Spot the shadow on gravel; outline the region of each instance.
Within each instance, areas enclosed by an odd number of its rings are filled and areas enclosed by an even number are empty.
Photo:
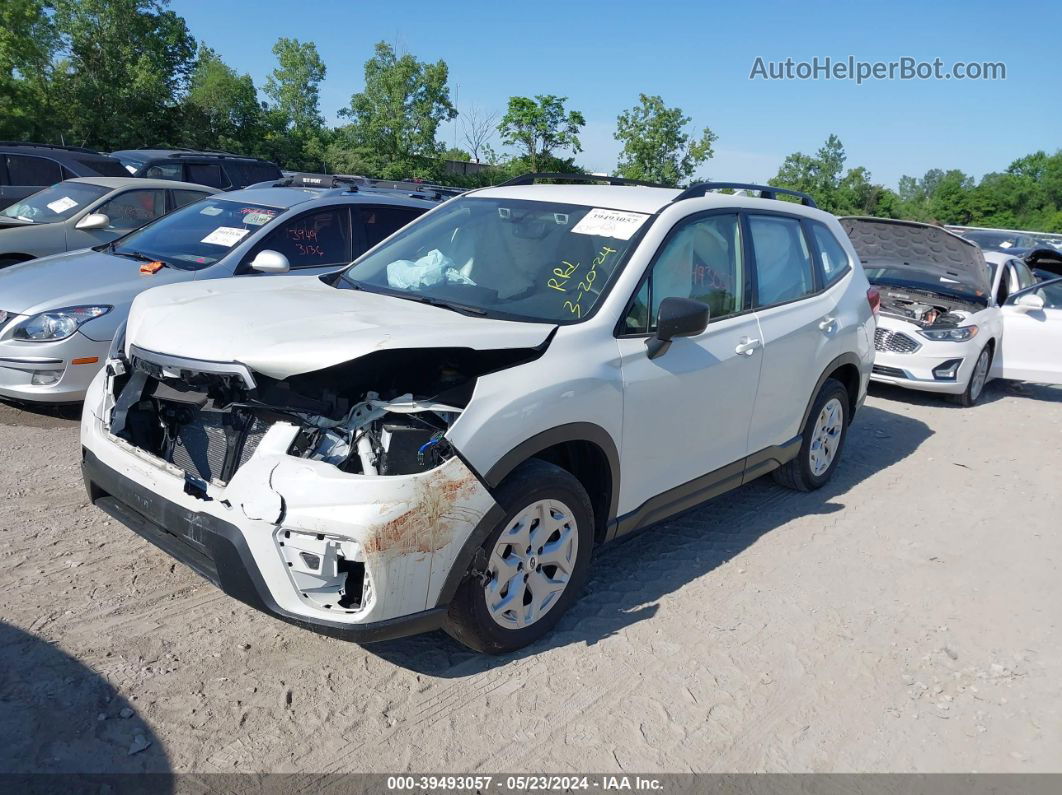
[[[1062,387],[996,379],[986,385],[980,399],[972,409],[1010,397],[1029,399],[1046,402],[1055,402],[1062,403]],[[919,391],[889,384],[870,383],[869,394],[882,399],[933,408],[970,410],[961,406],[946,395]]]
[[[95,774],[95,784],[108,784],[108,776],[115,776],[123,791],[129,791],[124,773],[169,773],[169,762],[161,742],[132,706],[100,674],[35,636],[0,621],[0,787],[9,792],[73,791],[76,780],[67,775],[38,775],[43,774]],[[168,775],[153,776],[150,791],[163,793],[173,790]]]
[[[52,405],[20,403],[0,399],[0,425],[22,426],[40,428],[60,428],[78,424],[82,413],[82,403]]]
[[[924,422],[870,406],[862,407],[849,431],[841,463],[830,483],[818,492],[800,493],[778,486],[767,476],[638,534],[600,549],[595,555],[590,579],[584,593],[550,634],[530,647],[509,655],[491,657],[471,652],[440,632],[365,646],[366,650],[398,666],[436,677],[463,677],[504,665],[512,660],[573,643],[591,645],[655,615],[659,600],[706,574],[753,544],[762,536],[796,518],[809,515],[829,515],[845,509],[837,499],[869,477],[911,455],[933,432]]]

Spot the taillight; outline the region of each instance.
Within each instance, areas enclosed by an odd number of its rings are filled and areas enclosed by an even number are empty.
[[[878,289],[872,285],[866,292],[867,299],[873,314],[877,317],[880,307],[880,295]]]

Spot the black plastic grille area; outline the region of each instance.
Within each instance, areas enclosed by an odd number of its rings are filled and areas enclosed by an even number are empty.
[[[906,374],[902,369],[880,365],[873,365],[873,373],[898,378],[907,378]]]
[[[221,479],[229,446],[224,425],[227,413],[215,411],[200,411],[194,420],[180,427],[173,450],[172,463],[189,473],[208,481]],[[246,433],[237,467],[243,466],[252,455],[268,429],[268,424],[256,418]]]
[[[875,350],[896,353],[911,353],[918,350],[921,346],[918,342],[903,332],[894,332],[878,327],[875,333]]]

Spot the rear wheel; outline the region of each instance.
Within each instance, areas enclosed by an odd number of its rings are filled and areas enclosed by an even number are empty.
[[[966,388],[961,394],[953,396],[955,401],[964,407],[970,407],[976,404],[982,394],[988,379],[992,358],[992,351],[987,345],[981,350]]]
[[[579,481],[562,468],[536,459],[519,466],[499,488],[495,499],[508,512],[482,546],[487,572],[465,579],[451,603],[446,631],[469,648],[488,653],[503,653],[524,647],[549,632],[580,593],[588,573],[593,543],[593,513],[590,500]]]
[[[802,435],[801,447],[796,457],[773,472],[774,479],[780,484],[799,491],[809,491],[820,488],[830,480],[837,465],[846,437],[850,402],[847,390],[839,381],[831,378],[826,380],[814,402]]]

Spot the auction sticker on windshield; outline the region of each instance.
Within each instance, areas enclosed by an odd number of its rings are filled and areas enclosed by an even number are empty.
[[[78,202],[69,197],[64,197],[48,203],[46,206],[55,213],[59,214],[71,208],[78,206]]]
[[[227,247],[232,247],[242,239],[250,230],[242,228],[225,227],[223,226],[216,229],[201,240],[202,243],[217,245]]]
[[[645,214],[616,211],[598,208],[594,208],[589,212],[571,229],[572,233],[629,240],[649,216]]]

